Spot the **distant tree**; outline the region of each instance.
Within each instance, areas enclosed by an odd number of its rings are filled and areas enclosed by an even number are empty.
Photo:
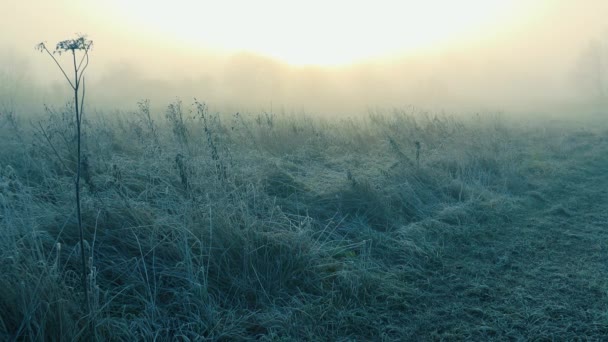
[[[588,94],[590,99],[597,105],[601,107],[605,106],[608,102],[608,41],[593,40],[589,43],[580,54],[576,73],[583,90]]]
[[[28,80],[28,62],[23,58],[15,53],[11,53],[11,51],[7,51],[7,53],[0,57],[0,113],[6,113],[15,112],[17,105],[23,103],[26,98],[31,100],[32,88],[32,84],[25,84]]]

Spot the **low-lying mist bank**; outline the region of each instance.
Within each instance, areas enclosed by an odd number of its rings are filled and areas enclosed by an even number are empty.
[[[576,44],[576,50],[557,58],[545,51],[527,55],[524,50],[515,57],[508,46],[496,46],[482,50],[473,47],[375,60],[340,67],[292,66],[269,58],[247,53],[221,55],[194,54],[190,55],[163,53],[148,60],[142,53],[122,58],[96,60],[97,49],[91,52],[91,64],[86,74],[87,102],[90,108],[105,111],[135,106],[137,100],[149,99],[156,110],[179,97],[188,102],[195,97],[211,104],[214,110],[228,113],[266,111],[315,114],[333,116],[365,114],[369,108],[400,108],[412,106],[436,112],[459,113],[492,112],[503,111],[508,113],[532,115],[546,113],[563,115],[586,108],[592,111],[602,111],[606,106],[606,63],[608,51],[604,43]],[[0,57],[0,106],[18,108],[21,112],[40,111],[42,103],[58,106],[70,97],[69,88],[51,60],[33,51],[28,55],[16,52]]]

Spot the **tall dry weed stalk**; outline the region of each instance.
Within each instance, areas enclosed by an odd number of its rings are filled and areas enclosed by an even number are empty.
[[[210,124],[208,116],[208,108],[206,104],[195,99],[195,103],[197,110],[198,116],[202,121],[203,127],[210,150],[212,159],[215,163],[216,169],[218,175],[218,179],[223,180],[227,179],[227,168],[224,162],[220,157],[219,150],[211,130]]]
[[[183,146],[188,146],[188,130],[184,118],[182,107],[182,100],[178,100],[168,106],[167,111],[165,116],[172,128],[174,135],[179,142]]]
[[[154,148],[160,152],[161,148],[160,138],[159,137],[158,128],[151,116],[150,101],[149,99],[144,99],[137,103],[139,111],[136,114],[140,119],[141,122],[147,130],[146,138],[151,139],[154,144]],[[181,129],[185,131],[185,127]]]
[[[94,325],[92,319],[92,309],[90,304],[89,291],[87,279],[88,273],[85,252],[85,243],[81,212],[80,183],[82,167],[82,145],[81,141],[82,131],[82,122],[85,94],[85,82],[84,75],[89,63],[89,52],[93,44],[93,41],[87,39],[83,34],[73,39],[64,40],[57,43],[53,52],[49,50],[44,42],[39,43],[35,48],[41,52],[46,52],[55,63],[63,75],[73,91],[74,110],[76,127],[75,137],[76,143],[76,159],[77,159],[74,185],[76,200],[75,200],[79,237],[81,260],[81,278],[84,295],[84,306],[89,315],[90,328],[92,336],[95,336]],[[71,57],[73,69],[71,78],[59,62],[55,55],[61,56],[64,53],[68,53]],[[81,57],[77,56],[80,51]]]

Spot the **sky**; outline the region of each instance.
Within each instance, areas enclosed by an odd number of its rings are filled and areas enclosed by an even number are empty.
[[[52,61],[34,50],[36,44],[45,40],[51,47],[58,41],[85,34],[94,42],[87,78],[91,103],[101,107],[134,107],[139,100],[147,98],[161,107],[178,97],[187,100],[195,96],[222,110],[263,110],[274,109],[326,113],[352,113],[374,108],[416,106],[457,111],[496,110],[531,111],[551,108],[589,99],[596,76],[588,59],[590,46],[606,47],[608,39],[608,0],[444,0],[306,1],[274,0],[242,1],[173,0],[168,1],[120,0],[0,0],[0,43],[0,102],[60,102],[66,95],[66,86]]]

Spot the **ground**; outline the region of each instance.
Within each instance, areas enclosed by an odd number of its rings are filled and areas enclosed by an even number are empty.
[[[154,116],[145,100],[135,112],[91,115],[83,127],[82,200],[86,272],[82,272],[78,226],[74,214],[74,178],[75,156],[71,107],[47,109],[43,115],[22,119],[13,114],[0,116],[0,273],[0,340],[69,340],[312,341],[607,340],[608,332],[608,134],[602,118],[525,120],[493,115],[454,117],[399,111],[336,119],[270,113],[223,115],[209,113],[201,102],[189,107],[178,101],[168,107],[164,116]],[[83,276],[86,280],[90,306],[84,305]]]
[[[445,340],[604,340],[608,338],[608,165],[608,151],[605,137],[581,134],[565,137],[559,151],[549,156],[546,162],[551,170],[531,176],[531,186],[536,190],[527,192],[503,220],[484,223],[446,241],[439,265],[426,265],[423,281],[416,281],[417,303],[407,315],[412,328],[410,338],[428,336],[434,339]]]

